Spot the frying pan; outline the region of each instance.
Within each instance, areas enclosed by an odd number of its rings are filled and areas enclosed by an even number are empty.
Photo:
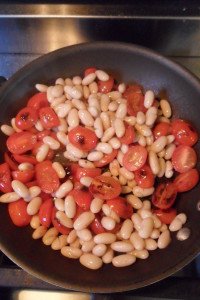
[[[174,115],[192,121],[200,133],[200,83],[193,75],[175,63],[152,51],[135,45],[109,42],[99,42],[95,43],[83,44],[63,48],[43,56],[24,67],[5,83],[0,92],[0,123],[7,123],[26,102],[28,98],[35,92],[34,85],[38,83],[53,83],[56,78],[61,77],[65,78],[79,74],[90,65],[106,70],[114,75],[116,79],[126,82],[137,82],[142,84],[145,89],[153,89],[156,94],[169,98],[173,109]],[[78,261],[65,258],[57,251],[53,251],[50,247],[43,245],[40,240],[31,239],[32,230],[29,226],[25,228],[18,228],[13,225],[7,214],[7,205],[0,205],[0,248],[8,257],[25,270],[35,276],[52,284],[68,289],[87,292],[107,293],[131,290],[151,284],[164,278],[179,270],[193,259],[198,253],[200,249],[200,213],[196,208],[197,204],[200,199],[200,184],[191,191],[180,195],[177,204],[177,211],[186,213],[188,217],[187,225],[191,230],[191,235],[189,239],[183,242],[177,241],[175,235],[172,233],[172,243],[164,250],[157,250],[152,252],[147,260],[138,260],[134,265],[124,268],[115,268],[110,265],[105,265],[102,269],[95,271],[89,270],[80,265]],[[2,134],[0,138],[1,148],[1,158],[4,151],[5,138]],[[200,145],[196,144],[196,149],[198,154]]]

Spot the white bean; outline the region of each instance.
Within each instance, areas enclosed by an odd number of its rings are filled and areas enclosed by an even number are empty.
[[[57,162],[53,162],[52,165],[53,168],[56,172],[59,178],[64,178],[66,175],[66,173],[61,163]]]
[[[101,209],[103,204],[103,200],[100,198],[94,198],[91,203],[90,208],[90,210],[94,213],[98,213]]]
[[[162,136],[158,138],[151,146],[151,150],[155,152],[156,153],[157,153],[163,150],[167,144],[167,140],[166,136]]]
[[[96,234],[98,235],[94,236],[94,242],[97,244],[113,244],[111,243],[115,242],[116,238],[116,235],[111,233],[99,233],[101,234]]]
[[[62,211],[64,211],[65,210],[64,205],[64,200],[60,198],[55,198],[54,200],[54,204],[57,209],[57,210]]]
[[[154,228],[157,229],[161,227],[162,225],[162,224],[159,218],[155,215],[152,216],[154,224]]]
[[[170,233],[169,230],[164,230],[166,231],[162,232],[158,239],[158,243],[157,241],[158,247],[159,249],[163,249],[167,247],[171,241]]]
[[[80,85],[82,82],[82,80],[80,76],[74,76],[72,80],[73,84],[76,85]]]
[[[84,266],[90,269],[96,270],[97,269],[101,268],[103,262],[102,262],[101,258],[97,257],[97,256],[90,253],[83,253],[85,254],[81,255],[80,259],[80,263]]]
[[[150,136],[152,135],[152,131],[151,130],[148,126],[144,124],[142,125],[136,124],[135,127],[138,132],[142,135],[146,137]]]
[[[36,155],[36,159],[39,163],[40,162],[44,161],[49,151],[49,146],[46,144],[42,144],[39,148],[37,153]]]
[[[34,230],[34,231],[32,235],[32,238],[35,239],[39,239],[44,236],[47,230],[47,227],[42,225],[38,227]]]
[[[120,252],[131,252],[134,248],[132,243],[128,241],[117,241],[111,244],[111,248],[115,251]]]
[[[183,224],[182,223],[180,219],[176,217],[175,217],[172,222],[171,222],[169,226],[169,230],[173,232],[176,231],[180,230],[181,229]]]
[[[81,247],[82,251],[87,253],[91,252],[95,245],[94,241],[93,240],[92,238],[90,241],[84,242],[83,241],[82,248]]]
[[[77,239],[77,234],[76,230],[73,229],[73,231],[72,229],[67,237],[67,243],[72,244],[74,241],[75,243],[76,237]]]
[[[116,118],[118,118],[122,119],[126,116],[127,112],[127,105],[125,103],[121,103],[118,107],[116,113]]]
[[[82,97],[82,93],[75,87],[73,87],[68,85],[67,84],[64,88],[64,90],[71,98],[80,99]]]
[[[144,219],[152,216],[152,212],[150,210],[142,208],[143,209],[138,210],[137,214],[138,212],[143,220]]]
[[[151,201],[147,200],[145,200],[141,203],[143,203],[142,208],[147,210],[151,210]]]
[[[118,90],[122,95],[125,91],[126,87],[125,83],[122,83],[118,85]]]
[[[101,142],[97,144],[96,149],[97,151],[101,151],[102,153],[109,154],[113,151],[112,147],[107,143]]]
[[[141,250],[136,250],[132,251],[132,253],[136,258],[143,259],[147,259],[149,256],[149,252],[145,249]]]
[[[122,143],[121,148],[122,153],[126,154],[124,153],[128,152],[129,148],[128,145],[124,144],[123,145]]]
[[[32,170],[33,169],[33,165],[31,163],[25,162],[23,164],[22,162],[19,166],[18,164],[18,169],[21,171]]]
[[[112,175],[114,176],[118,176],[119,174],[120,166],[117,160],[116,159],[112,161],[109,165],[109,169]]]
[[[99,151],[93,151],[89,153],[87,157],[88,160],[91,161],[96,161],[100,160],[103,156],[103,153]]]
[[[80,100],[76,99],[72,99],[72,103],[76,109],[77,107],[78,110],[82,109],[82,110],[86,109],[86,106],[84,102]]]
[[[22,198],[26,198],[30,197],[29,189],[26,187],[27,186],[20,181],[18,180],[13,180],[11,183],[11,185],[15,193],[16,193]]]
[[[148,92],[147,90],[144,96],[144,105],[146,109],[147,107],[147,109],[151,107],[154,101],[155,97],[155,96],[152,90],[148,90]]]
[[[110,118],[107,112],[103,112],[100,114],[100,118],[101,118],[104,130],[108,129],[110,126],[111,125]]]
[[[109,143],[113,149],[119,149],[121,147],[121,143],[118,138],[114,137],[110,139]]]
[[[96,76],[96,74],[95,73],[91,73],[89,74],[83,78],[82,83],[83,87],[85,85],[89,85],[90,84],[95,80]]]
[[[56,78],[55,84],[64,85],[65,85],[65,80],[62,78],[58,78],[57,80]]]
[[[102,119],[98,117],[94,122],[95,133],[98,138],[102,138],[103,134],[103,126]]]
[[[74,108],[70,110],[68,114],[67,121],[69,126],[73,128],[79,125],[79,115],[77,109]]]
[[[171,178],[173,175],[173,166],[171,162],[172,161],[166,161],[165,170],[165,177],[167,178]]]
[[[182,228],[178,231],[178,232],[176,236],[179,241],[183,241],[189,238],[189,237],[191,233],[190,229],[186,227]]]
[[[149,164],[152,171],[154,175],[157,175],[159,173],[160,169],[159,161],[157,155],[154,151],[149,151]]]
[[[66,158],[71,161],[76,162],[80,161],[79,160],[79,158],[75,157],[75,156],[67,151],[66,150],[63,154],[65,158]]]
[[[112,264],[116,267],[124,267],[132,265],[136,260],[136,257],[134,255],[128,254],[123,254],[121,255],[115,256],[112,260]]]
[[[40,187],[37,186],[33,186],[29,188],[29,193],[31,198],[37,197],[41,192],[41,191]]]
[[[68,216],[64,213],[66,212],[61,211],[57,211],[56,213],[56,217],[60,223],[64,226],[69,228],[73,228],[73,223],[71,219],[67,217]]]
[[[160,235],[160,231],[158,229],[154,229],[152,232],[151,236],[149,236],[153,239],[158,239]]]
[[[126,219],[123,223],[120,231],[122,238],[126,240],[130,238],[132,232],[134,227],[133,223],[130,219]]]
[[[51,245],[55,239],[56,239],[58,234],[58,230],[56,228],[52,227],[53,228],[48,229],[46,233],[44,235],[42,239],[43,243],[46,245]]]
[[[134,213],[131,218],[132,221],[134,225],[134,228],[138,231],[141,229],[142,219],[139,215],[140,214]]]
[[[62,183],[55,193],[55,197],[60,198],[62,198],[66,196],[73,188],[73,182],[72,184],[71,180],[67,180],[66,182]]]
[[[146,120],[145,115],[143,112],[139,111],[137,114],[136,119],[137,124],[141,125],[145,123],[145,118]]]
[[[186,214],[182,213],[179,214],[175,217],[179,219],[180,219],[183,225],[184,224],[185,224],[187,220],[187,218]]]
[[[65,81],[65,85],[72,86],[73,86],[73,80],[72,82],[71,78],[66,78]]]
[[[42,201],[41,197],[35,197],[34,199],[33,197],[27,206],[27,212],[29,215],[33,215],[37,214],[42,203]]]
[[[156,120],[158,115],[158,111],[156,107],[151,107],[147,110],[146,115],[146,125],[152,127]]]
[[[21,196],[15,192],[8,192],[10,193],[6,193],[0,196],[0,203],[9,203],[14,202],[19,199],[21,198]]]
[[[104,112],[108,111],[108,109],[110,101],[109,97],[105,94],[102,94],[100,99],[100,103],[101,111]]]
[[[101,139],[101,141],[105,143],[109,141],[115,134],[115,129],[112,127],[110,127],[106,129]]]
[[[40,225],[40,219],[38,215],[33,215],[35,216],[32,216],[30,223],[31,228],[35,229],[39,227]]]
[[[168,135],[167,138],[167,143],[170,144],[174,142],[175,138],[175,136],[173,135]]]
[[[147,250],[152,251],[157,249],[157,242],[153,239],[149,238],[145,240],[145,247]]]
[[[62,116],[62,111],[61,113],[62,109],[61,110],[62,105],[61,104],[64,104],[64,101],[67,105],[68,101],[70,103],[69,99],[67,102],[66,100],[66,96],[64,95],[58,98],[56,98],[51,102],[51,106],[55,111],[56,109],[56,114],[59,115],[61,114]],[[59,106],[61,105],[61,107]],[[41,125],[40,126],[41,128]]]
[[[125,127],[124,123],[121,119],[117,118],[116,118],[114,122],[114,127],[116,134],[117,137],[120,138],[125,134]]]
[[[149,146],[153,144],[154,140],[154,138],[152,134],[151,136],[147,137],[146,138],[146,144]]]
[[[134,209],[138,209],[142,208],[142,202],[139,198],[134,195],[131,194],[126,197],[127,201]]]
[[[60,147],[60,143],[56,140],[53,138],[49,136],[45,136],[43,139],[44,144],[47,144],[48,145],[50,149],[54,150],[58,150]]]
[[[108,248],[106,252],[103,256],[102,259],[105,264],[107,264],[111,263],[114,256],[114,251],[110,248]]]
[[[122,94],[120,92],[116,91],[112,91],[108,93],[108,97],[109,96],[111,100],[117,101],[119,103],[126,102],[126,100],[121,98],[122,96]]]
[[[62,85],[56,85],[52,87],[51,91],[51,95],[56,98],[59,97],[61,97],[63,94],[63,90],[64,92],[63,87]]]
[[[101,257],[106,253],[107,247],[105,244],[98,244],[97,246],[96,244],[92,250],[92,253],[97,256],[100,257]]]
[[[64,133],[66,132],[58,131],[56,135],[60,143],[64,144],[62,145],[67,145],[68,143],[68,138],[66,134]]]
[[[61,254],[66,257],[73,259],[77,259],[77,258],[81,257],[82,253],[82,252],[83,251],[78,248],[73,247],[69,246],[65,246],[61,248]]]
[[[134,178],[134,173],[130,171],[128,171],[125,167],[121,167],[119,171],[122,176],[123,176],[128,180],[133,180]]]
[[[115,228],[116,222],[112,218],[108,216],[104,216],[101,220],[101,223],[104,228],[108,230],[113,230]]]
[[[130,237],[130,240],[136,250],[143,250],[145,246],[145,240],[139,236],[140,235],[136,232],[133,232]]]
[[[146,146],[146,138],[144,136],[140,136],[138,140],[138,144],[144,147]]]
[[[96,70],[96,72],[95,72],[98,79],[102,81],[106,81],[109,80],[109,75],[105,72],[102,70]]]
[[[134,116],[128,116],[124,118],[124,121],[130,125],[133,126],[136,124],[136,117]]]
[[[141,237],[146,239],[146,238],[150,237],[151,234],[153,230],[154,225],[153,220],[151,217],[150,217],[143,219],[143,220],[141,224],[141,228],[138,233],[140,236]]]
[[[108,110],[113,112],[117,111],[118,107],[118,103],[115,101],[113,101],[109,103]]]
[[[82,109],[78,111],[78,115],[81,121],[85,126],[89,126],[89,127],[94,125],[94,120],[92,116],[91,115],[88,110],[82,110]]]
[[[88,187],[91,185],[93,179],[91,177],[87,176],[82,176],[80,180],[80,183],[85,186]]]
[[[118,161],[121,166],[123,166],[123,161],[124,153],[123,155],[122,151],[118,151],[117,158]]]
[[[157,175],[159,178],[164,176],[166,167],[165,164],[165,160],[163,158],[159,158],[159,169],[160,169]]]
[[[59,236],[52,242],[51,247],[53,250],[62,250],[60,249],[67,245],[67,236],[65,235],[61,235]]]
[[[170,105],[168,101],[163,99],[160,101],[160,106],[162,110],[162,112],[164,116],[164,117],[169,118],[170,118],[172,113]]]
[[[92,212],[88,211],[84,212],[75,220],[74,225],[74,229],[77,230],[81,230],[85,228],[94,220],[95,216]]]
[[[67,144],[66,148],[70,155],[71,154],[73,156],[77,157],[75,158],[79,158],[83,157],[84,154],[83,151],[77,148],[73,145],[71,144]]]
[[[92,239],[92,235],[90,230],[88,229],[83,229],[79,231],[77,231],[77,236],[83,241],[90,241]]]
[[[5,125],[1,125],[1,130],[4,134],[8,136],[12,135],[15,131],[11,126],[4,124]]]
[[[49,87],[43,84],[36,84],[35,86],[38,91],[41,92],[47,92],[47,88]]]
[[[72,108],[72,106],[71,102],[67,102],[69,103],[61,103],[56,106],[55,107],[54,109],[59,118],[64,118],[68,115]]]
[[[133,194],[138,197],[146,197],[152,195],[154,191],[154,187],[150,188],[147,188],[145,189],[138,186],[134,186],[136,187],[133,187]]]
[[[89,92],[92,94],[96,94],[98,91],[98,86],[96,82],[93,82],[89,84]]]
[[[73,196],[69,195],[65,198],[64,204],[64,208],[65,214],[66,214],[68,218],[73,218],[75,216],[76,212],[76,204],[74,199]]]

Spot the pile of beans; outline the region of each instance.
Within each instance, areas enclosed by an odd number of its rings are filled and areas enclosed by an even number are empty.
[[[51,108],[55,122],[52,127],[47,128],[41,116],[41,107],[39,112],[40,118],[33,120],[30,129],[21,129],[17,116],[11,120],[11,125],[1,125],[1,131],[8,136],[7,146],[11,156],[7,155],[6,163],[12,171],[11,187],[0,196],[0,202],[9,204],[9,213],[14,224],[18,226],[25,226],[29,224],[34,230],[32,235],[33,239],[40,239],[54,250],[59,250],[63,256],[73,259],[79,259],[82,265],[91,269],[98,269],[104,264],[112,263],[116,267],[123,267],[131,265],[138,259],[147,259],[151,251],[166,248],[171,241],[170,231],[177,232],[178,240],[183,240],[189,237],[189,229],[183,227],[187,220],[185,213],[174,214],[170,221],[165,222],[155,211],[155,199],[152,206],[151,195],[155,194],[154,177],[171,179],[177,169],[172,158],[178,146],[175,140],[175,135],[167,130],[165,135],[156,135],[156,125],[162,123],[171,125],[172,108],[166,99],[157,100],[153,92],[149,89],[143,94],[141,87],[134,85],[135,100],[142,109],[133,113],[129,113],[135,106],[128,102],[129,90],[125,83],[115,85],[113,79],[104,71],[89,67],[83,78],[76,76],[66,79],[58,78],[52,86],[41,84],[35,84],[40,96],[47,98],[47,106]],[[100,180],[98,176],[109,178],[120,184],[120,192],[114,198],[121,197],[119,201],[119,207],[115,208],[115,204],[109,205],[112,196],[107,197],[109,192],[105,191],[105,197],[101,196],[102,181],[97,184],[95,180]],[[55,159],[56,153],[62,153],[62,158],[83,169],[91,170],[81,175],[78,180],[69,175],[65,164]],[[23,132],[33,134],[28,139],[34,144],[25,150],[16,151],[13,136],[17,139]],[[152,180],[152,186],[142,185],[138,180],[135,172],[141,169],[146,161]],[[75,189],[90,191],[90,200],[87,210],[72,193]],[[80,132],[72,133],[80,127],[89,130],[96,138],[91,138],[86,134],[85,138],[92,144],[90,151],[80,147],[84,144]],[[11,217],[17,213],[13,203],[20,203],[20,209],[26,212],[25,222]],[[28,173],[32,171],[33,175],[29,182],[12,174],[19,171]],[[19,163],[19,155],[29,156],[35,144],[40,141],[40,145],[32,156],[34,161],[25,158]],[[138,153],[134,153],[130,158],[129,152],[135,144],[145,151],[136,161]],[[54,216],[47,226],[42,221],[41,215],[46,213],[49,219],[48,211],[54,211]],[[51,188],[46,188],[42,178],[52,177],[48,167],[53,172]],[[94,168],[102,168],[97,176],[88,175]],[[14,156],[14,164],[18,162],[17,169],[13,170],[11,165],[12,155]],[[187,171],[194,170],[195,161]],[[128,208],[131,213],[119,211]],[[80,213],[78,206],[82,208]],[[45,130],[49,133],[43,134]]]

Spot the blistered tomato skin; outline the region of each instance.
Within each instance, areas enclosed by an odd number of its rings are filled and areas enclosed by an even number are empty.
[[[178,192],[186,192],[192,189],[196,186],[199,181],[199,171],[198,173],[197,169],[192,169],[184,173],[180,174],[175,178],[174,183],[176,187]]]
[[[127,170],[131,171],[135,171],[140,169],[145,163],[147,159],[147,151],[145,147],[138,145],[134,145],[136,146],[131,146],[129,149],[125,154],[123,159],[123,163]]]
[[[95,133],[91,130],[81,126],[77,126],[71,130],[70,131],[68,135],[69,141],[76,147],[84,151],[90,151],[96,147],[98,140],[98,139]]]
[[[29,225],[30,221],[31,221],[31,217],[27,212],[27,205],[29,204],[22,199],[20,199],[16,201],[8,204],[8,211],[11,219],[14,224],[15,225],[19,227],[23,227]]]
[[[103,167],[107,165],[115,159],[118,153],[118,150],[114,149],[113,150],[110,154],[105,154],[99,161],[95,161],[94,163],[95,167],[99,168]]]
[[[0,165],[0,191],[4,193],[7,193],[12,191],[11,182],[11,173],[9,167],[10,166],[6,163],[4,163]]]
[[[101,175],[93,179],[93,180],[89,188],[89,189],[91,193],[94,197],[98,197],[102,199],[111,199],[115,198],[120,195],[121,191],[121,186],[118,180],[115,180],[114,178]]]
[[[179,145],[174,151],[172,157],[172,164],[175,170],[180,173],[184,173],[194,168],[197,162],[197,156],[195,151],[192,147],[183,145]]]
[[[116,197],[118,198],[111,199],[106,201],[106,202],[110,207],[110,208],[118,214],[121,218],[126,219],[131,218],[132,214],[133,214],[133,210],[132,206],[128,203],[127,203],[126,199],[125,199],[121,197]]]
[[[38,119],[38,112],[32,107],[26,107],[22,109],[21,109],[17,115],[15,121],[16,126],[20,129],[23,130],[28,130],[33,127],[36,123]]]
[[[42,92],[41,93],[37,93],[30,98],[27,105],[28,107],[33,108],[37,110],[38,110],[43,107],[49,106],[49,104],[47,98],[47,94]]]
[[[134,178],[138,186],[140,186],[142,188],[150,188],[154,186],[154,181],[155,179],[150,167],[147,165],[145,165],[138,170],[134,172],[135,177]]]
[[[51,161],[44,161],[42,162],[37,164],[36,167],[36,179],[38,183],[39,186],[43,192],[50,194],[54,192],[58,189],[60,184],[58,175],[57,174],[55,170],[53,169]]]
[[[194,146],[193,145],[198,141],[198,135],[196,131],[191,124],[186,121],[179,119],[175,119],[177,120],[172,121],[172,133],[175,137],[175,140],[178,145]]]
[[[126,100],[127,98],[127,106],[128,114],[132,116],[136,116],[139,111],[146,112],[146,108],[144,106],[144,96],[142,92],[141,86],[137,85],[130,85],[126,90],[123,95]]]
[[[169,225],[174,219],[176,217],[177,213],[176,209],[172,208],[166,210],[156,209],[158,210],[154,210],[154,214],[156,214],[159,219],[165,224]]]
[[[45,200],[44,201],[41,206],[39,212],[39,218],[42,225],[48,228],[49,227],[51,223],[52,213],[54,205],[51,197],[50,197]]]
[[[23,154],[30,150],[32,150],[37,141],[37,139],[36,135],[31,133],[27,131],[23,132],[15,133],[8,137],[7,142],[7,146],[9,151],[14,154]]]
[[[172,207],[176,199],[177,195],[177,190],[175,184],[172,182],[168,182],[166,183],[162,183],[158,185],[152,197],[152,202],[154,206],[164,210],[169,208]]]

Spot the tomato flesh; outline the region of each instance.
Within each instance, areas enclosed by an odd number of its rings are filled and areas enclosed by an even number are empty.
[[[161,122],[157,124],[153,130],[154,138],[156,139],[162,136],[166,136],[171,134],[171,124],[166,122]]]
[[[106,231],[102,225],[101,223],[101,219],[99,215],[96,215],[95,219],[93,221],[90,225],[90,228],[95,235],[98,234],[106,232]]]
[[[196,131],[191,124],[185,121],[180,119],[177,119],[172,122],[172,133],[175,137],[175,142],[180,145],[193,146],[198,140],[198,135]]]
[[[13,160],[7,152],[5,152],[4,155],[4,159],[5,161],[8,165],[11,170],[18,170],[18,164],[15,162]],[[14,155],[13,156],[14,158]]]
[[[111,76],[107,81],[103,81],[99,80],[97,84],[98,84],[98,92],[103,93],[107,93],[111,92],[112,88],[113,89],[114,84],[114,80]]]
[[[27,183],[31,181],[33,179],[35,172],[34,170],[26,170],[22,171],[18,170],[17,171],[13,171],[12,174],[13,179],[21,181],[23,183]]]
[[[50,197],[46,199],[41,205],[39,211],[39,218],[42,225],[48,228],[50,226],[51,222],[52,211],[54,206],[52,199]]]
[[[97,69],[94,67],[90,67],[86,69],[85,68],[84,75],[85,77],[90,74],[95,73]]]
[[[147,159],[147,152],[146,148],[139,145],[135,145],[135,146],[130,147],[128,151],[124,154],[123,161],[123,163],[126,169],[130,171],[135,171],[141,168],[145,163]]]
[[[9,151],[14,154],[21,154],[25,153],[30,150],[32,150],[37,140],[37,139],[36,135],[29,132],[18,132],[20,133],[15,133],[8,137],[7,142],[7,146]]]
[[[7,163],[4,163],[0,165],[0,191],[4,193],[7,193],[12,191],[11,180],[11,173],[9,167]]]
[[[148,165],[144,165],[144,166],[134,172],[135,177],[134,178],[138,186],[140,186],[142,188],[149,188],[153,187],[154,183],[154,176],[152,172],[150,167]]]
[[[172,157],[172,164],[174,168],[177,172],[182,173],[186,172],[195,167],[195,166],[197,162],[197,157],[196,153],[194,149],[188,146],[180,145],[174,151]]]
[[[129,145],[129,144],[133,143],[135,136],[135,132],[133,126],[127,125],[126,128],[125,135],[123,137],[119,138],[120,142],[123,144]]]
[[[162,210],[160,209],[154,210],[154,214],[156,214],[158,218],[159,218],[161,222],[168,225],[173,221],[177,214],[177,213],[176,209],[172,208],[171,208],[167,210]]]
[[[52,211],[52,213],[51,220],[53,225],[58,231],[60,233],[64,235],[70,234],[68,233],[73,229],[66,227],[60,223],[56,217],[57,208],[56,210],[55,206]]]
[[[85,211],[91,210],[90,209],[90,205],[93,198],[90,192],[85,190],[77,189],[73,189],[69,194],[69,195],[73,196],[74,199],[78,206],[79,206]]]
[[[162,183],[158,185],[152,197],[152,201],[153,205],[161,209],[167,209],[171,207],[174,203],[177,195],[177,190],[175,184],[172,182],[168,182],[166,183]]]
[[[126,100],[127,98],[127,108],[128,114],[132,116],[136,116],[139,111],[144,112],[146,112],[147,109],[144,106],[144,95],[143,95],[141,87],[138,85],[130,85],[126,90],[123,95]]]
[[[35,125],[38,119],[38,114],[36,110],[32,107],[26,107],[22,109],[18,112],[18,113],[15,119],[15,123],[18,128],[22,130],[28,130]]]
[[[47,94],[43,92],[39,92],[41,93],[37,93],[30,98],[28,102],[27,106],[36,109],[34,110],[38,110],[43,107],[49,106],[49,103],[47,99]]]
[[[53,168],[52,166],[52,162],[47,160],[37,164],[35,169],[36,173],[36,179],[38,183],[38,184],[42,191],[48,194],[55,192],[59,187],[60,184],[59,179],[59,178],[56,172]]]
[[[174,183],[176,187],[178,192],[184,192],[188,191],[192,189],[198,184],[199,180],[199,174],[197,170],[196,169],[192,169],[184,173],[180,174],[175,178]]]
[[[118,150],[114,149],[113,150],[110,154],[105,154],[99,161],[95,161],[94,163],[95,167],[99,168],[107,165],[114,160],[118,153]]]
[[[99,168],[87,168],[77,167],[77,170],[75,171],[73,175],[76,179],[76,180],[80,181],[81,177],[87,176],[93,178],[97,177],[97,176],[101,175],[101,169]]]
[[[133,214],[133,210],[132,206],[128,203],[127,203],[126,199],[125,199],[121,197],[116,197],[118,198],[111,199],[106,201],[106,202],[110,207],[110,208],[118,214],[118,216],[124,219],[131,218],[132,214]]]
[[[44,144],[42,141],[38,141],[34,146],[32,150],[32,154],[35,156],[36,156],[38,152],[40,147]],[[51,149],[50,148],[46,157],[47,160],[52,160],[54,156],[54,151]]]
[[[68,135],[69,141],[76,147],[84,151],[89,151],[95,148],[97,144],[98,140],[98,139],[95,133],[91,130],[87,128],[81,126],[77,126],[71,130],[70,131]]]
[[[28,203],[27,203],[22,199],[20,199],[16,201],[8,204],[8,209],[9,215],[11,219],[14,224],[15,225],[19,227],[23,227],[29,225],[30,221],[31,221],[31,217],[27,212],[27,207]]]
[[[120,195],[121,191],[121,186],[118,180],[115,180],[114,178],[101,175],[95,178],[94,178],[89,188],[89,189],[91,193],[94,197],[98,197],[104,199],[111,199],[115,198]]]
[[[27,162],[25,163],[30,163],[34,165],[38,163],[38,162],[35,157],[34,157],[30,155],[23,155],[13,154],[13,158],[16,159],[14,160],[21,164],[22,163]]]
[[[39,115],[42,126],[46,129],[50,129],[54,127],[56,127],[60,125],[60,122],[58,117],[54,111],[51,107],[42,107],[39,111]]]

